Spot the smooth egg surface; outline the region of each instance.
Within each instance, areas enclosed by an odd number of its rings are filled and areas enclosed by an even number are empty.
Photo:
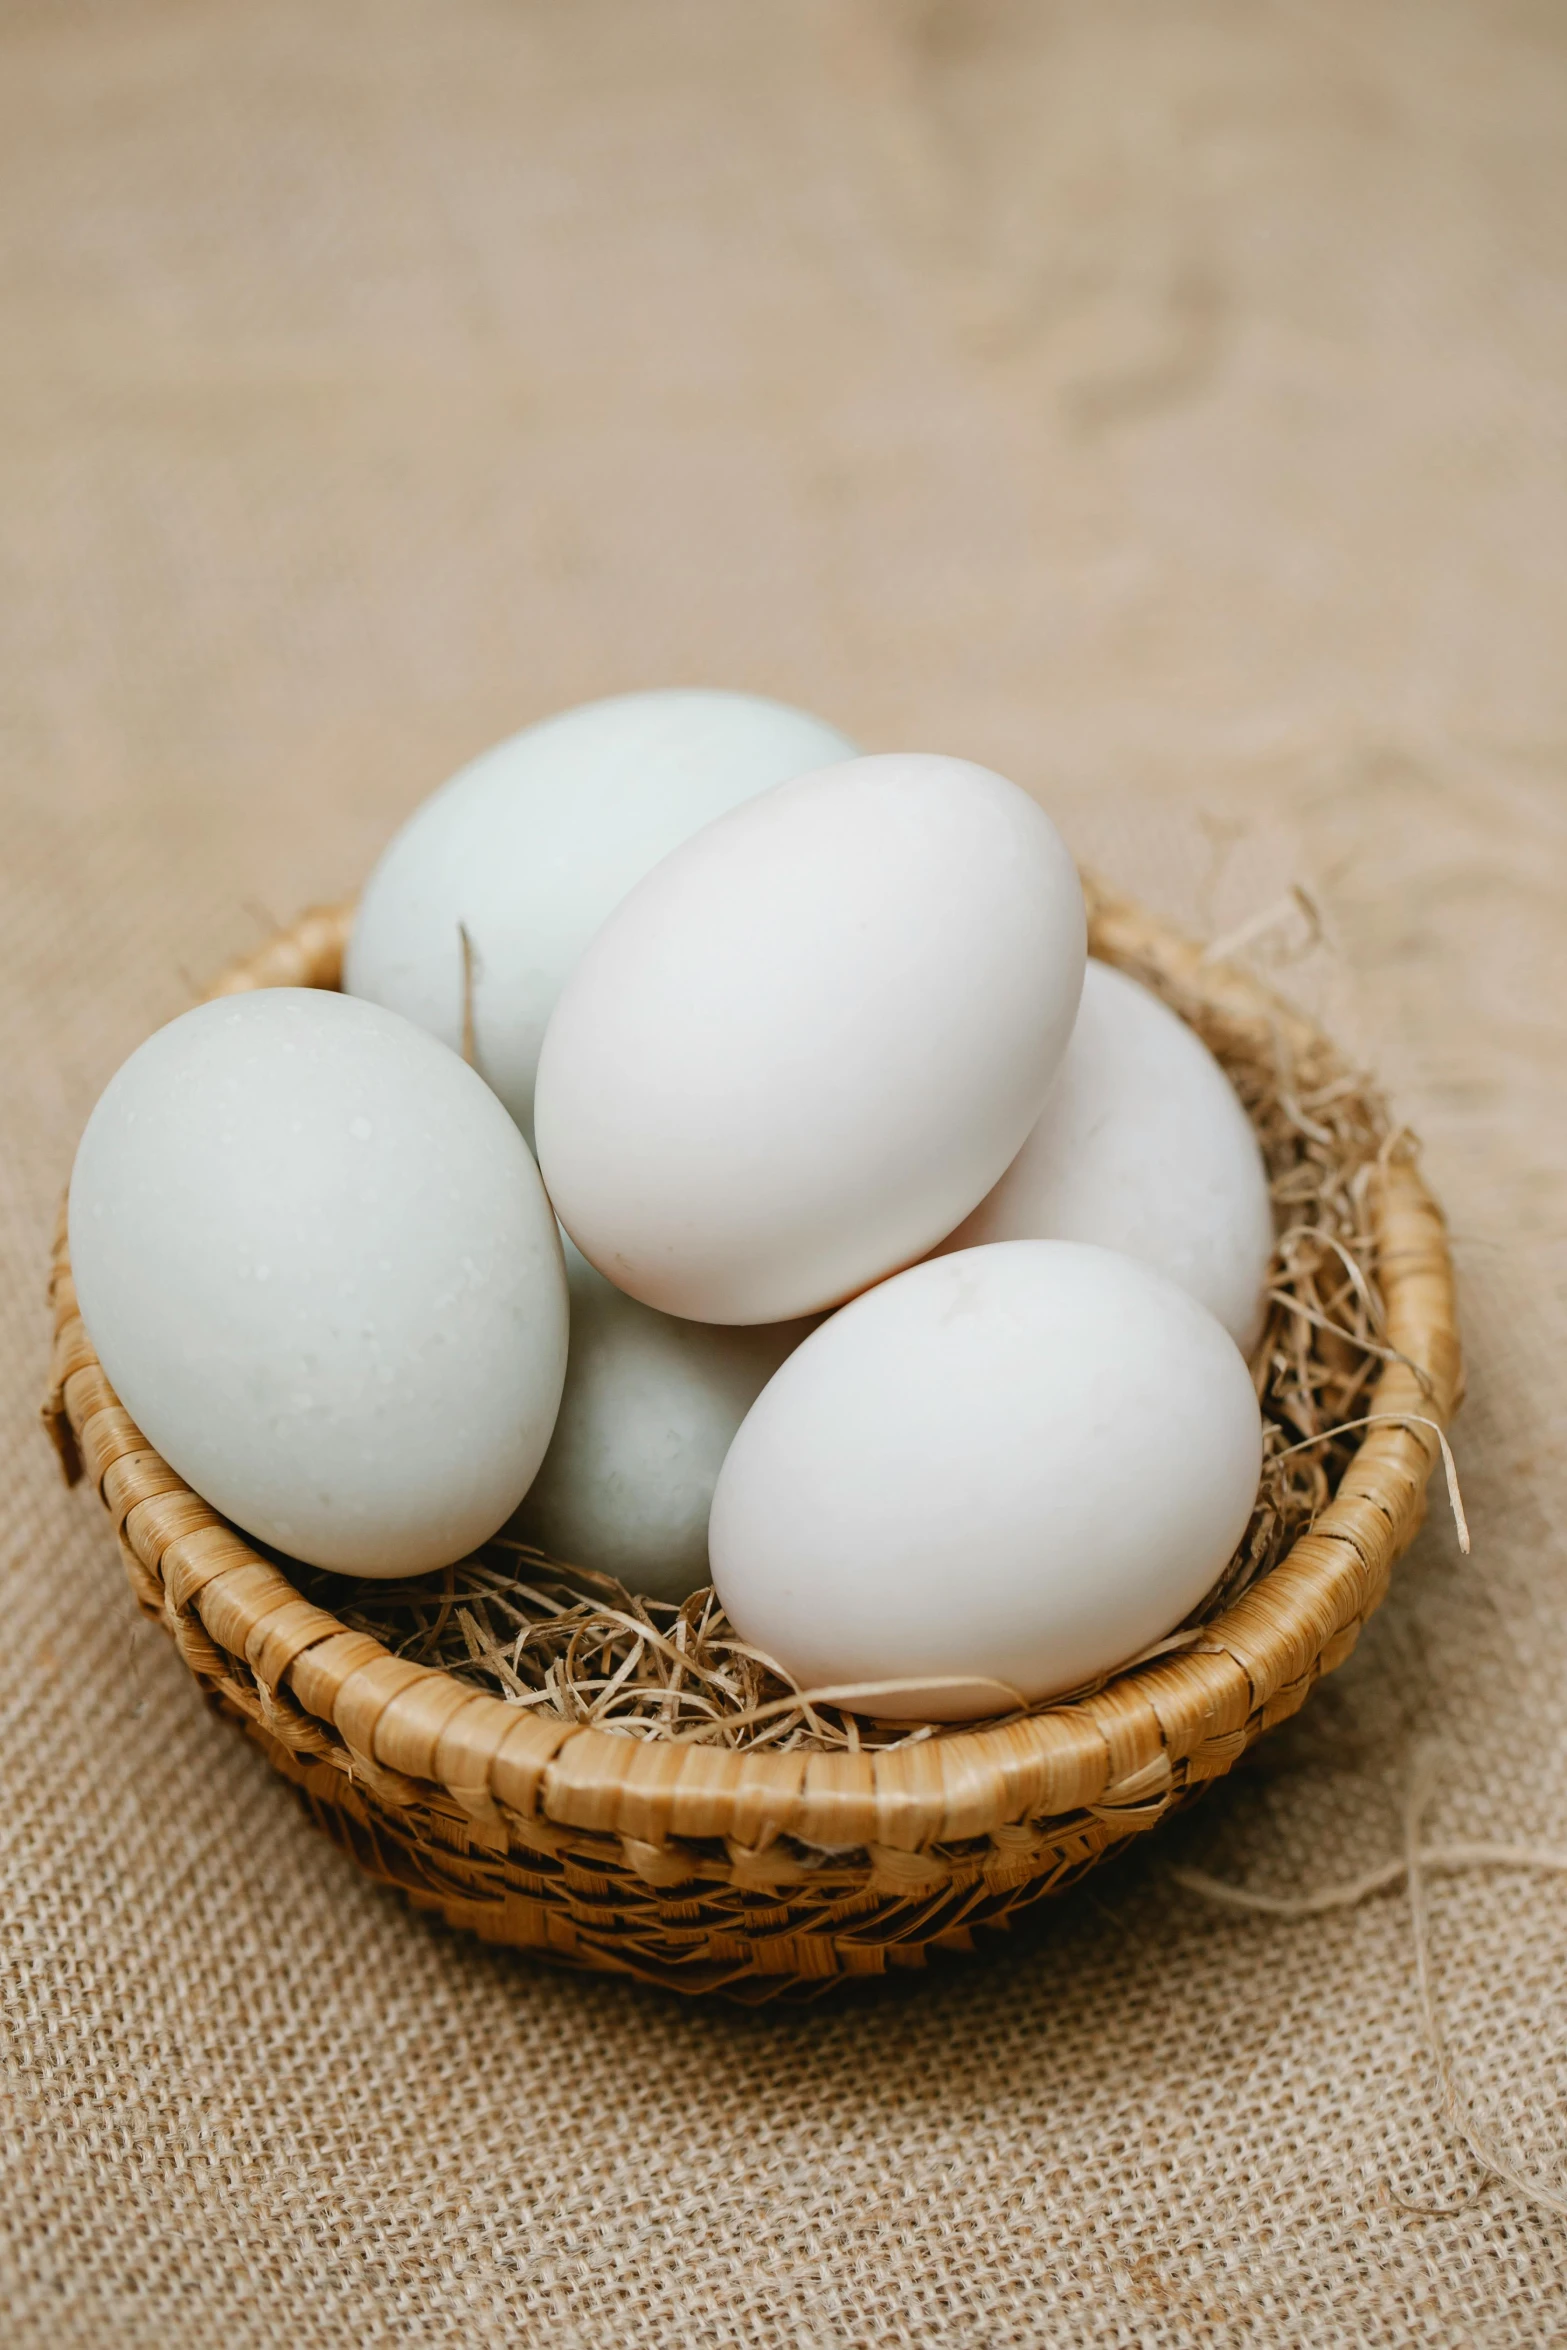
[[[1275,1233],[1268,1177],[1254,1129],[1226,1074],[1198,1035],[1146,987],[1104,962],[1089,960],[1074,1032],[1042,1113],[1021,1151],[992,1191],[943,1245],[945,1251],[1017,1238],[1061,1238],[1120,1249],[1168,1275],[1208,1308],[1247,1352],[1261,1334]]]
[[[1072,1028],[1085,964],[1085,914],[1076,869],[1053,823],[1028,795],[988,769],[941,756],[894,754],[851,761],[782,784],[693,836],[629,894],[593,940],[561,993],[541,1054],[535,1109],[540,1165],[561,1221],[590,1261],[621,1289],[662,1311],[710,1323],[780,1322],[827,1307],[927,1252],[994,1185],[1034,1124]]]
[[[751,797],[801,772],[852,756],[855,748],[838,730],[804,712],[759,697],[717,690],[675,688],[626,694],[583,705],[528,728],[476,758],[414,812],[383,853],[363,892],[345,960],[345,989],[404,1014],[454,1048],[463,1047],[465,1002],[471,1002],[474,1063],[530,1137],[539,1044],[561,985],[595,931],[632,886],[690,834]],[[463,933],[469,942],[471,981],[465,977]]]
[[[515,1510],[545,1453],[558,1407],[567,1353],[567,1293],[557,1228],[527,1144],[482,1079],[422,1030],[379,1007],[321,991],[282,989],[220,999],[188,1012],[145,1042],[114,1076],[93,1112],[76,1155],[69,1200],[70,1251],[82,1315],[109,1379],[147,1439],[206,1501],[251,1534],[308,1563],[362,1576],[410,1575],[453,1562],[494,1533]]]
[[[782,1365],[745,1419],[719,1475],[709,1526],[714,1585],[740,1637],[779,1660],[804,1689],[855,1689],[861,1711],[893,1718],[969,1719],[1070,1690],[1124,1663],[1177,1626],[1219,1577],[1248,1523],[1261,1472],[1261,1415],[1245,1362],[1229,1335],[1187,1292],[1132,1258],[1081,1243],[1015,1240],[930,1259],[858,1298],[818,1329]]]
[[[571,1304],[571,1335],[565,1387],[550,1449],[513,1524],[516,1532],[559,1560],[613,1575],[633,1592],[677,1602],[710,1580],[707,1534],[713,1488],[724,1456],[745,1414],[778,1366],[814,1325],[809,1321],[745,1328],[707,1326],[660,1314],[615,1289],[567,1241],[566,1258]]]

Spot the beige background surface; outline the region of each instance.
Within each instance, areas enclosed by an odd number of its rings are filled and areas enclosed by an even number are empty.
[[[1546,0],[1072,0],[336,0],[12,1],[0,11],[0,1030],[3,1045],[4,1728],[5,2335],[18,2344],[932,2345],[1567,2344],[1567,2222],[1479,2172],[1439,2109],[1399,1894],[1305,1924],[1228,1917],[1171,1882],[1172,1859],[1282,1892],[1329,1883],[1396,1850],[1412,1753],[1438,1742],[1438,1833],[1565,1840],[1567,1693],[1560,1363],[1567,1302],[1567,419],[1567,18]],[[798,698],[865,740],[977,755],[1038,788],[1082,851],[1166,909],[1226,928],[1299,879],[1319,894],[1330,937],[1289,975],[1385,1072],[1452,1209],[1473,1363],[1459,1450],[1477,1541],[1469,1564],[1434,1522],[1352,1664],[1248,1772],[1001,1955],[834,2009],[783,2016],[686,2007],[466,1947],[356,1882],[135,1617],[100,1512],[61,1490],[35,1427],[45,1229],[85,1111],[120,1057],[267,921],[351,887],[399,815],[472,750],[551,707],[630,684],[704,680]],[[1434,1887],[1434,1991],[1464,2091],[1531,2181],[1567,2192],[1567,1881],[1507,1871]]]

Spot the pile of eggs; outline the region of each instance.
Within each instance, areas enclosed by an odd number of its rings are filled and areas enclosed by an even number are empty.
[[[284,988],[213,1000],[175,1020],[131,1055],[94,1108],[73,1168],[68,1227],[80,1308],[102,1364],[148,1440],[215,1509],[281,1553],[351,1576],[407,1577],[450,1566],[503,1529],[667,1601],[713,1582],[737,1632],[808,1687],[888,1718],[966,1719],[1077,1687],[1158,1641],[1210,1588],[1245,1529],[1258,1489],[1262,1422],[1245,1352],[1258,1340],[1274,1232],[1256,1136],[1223,1072],[1191,1030],[1133,979],[1087,957],[1083,897],[1069,851],[1037,802],[994,772],[950,756],[865,755],[817,718],[738,693],[674,690],[615,697],[548,719],[479,758],[416,811],[369,878],[346,955],[343,994]]]

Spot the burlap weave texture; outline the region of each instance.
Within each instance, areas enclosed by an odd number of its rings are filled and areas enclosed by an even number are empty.
[[[1567,587],[1567,25],[1549,5],[1026,0],[350,0],[13,2],[0,9],[0,1261],[6,1461],[0,1840],[5,2088],[0,2334],[20,2345],[756,2345],[756,2350],[1567,2343],[1567,2222],[1479,2170],[1440,2107],[1399,1893],[1303,1923],[1229,1916],[1173,1881],[1182,1862],[1282,1894],[1337,1882],[1395,1852],[1414,1757],[1436,1750],[1432,1835],[1560,1845],[1567,1784],[1567,1613],[1560,1360],[1567,1313]],[[1303,883],[1327,931],[1282,977],[1387,1078],[1452,1212],[1472,1375],[1458,1440],[1475,1557],[1435,1518],[1351,1664],[1235,1779],[995,1957],[800,2015],[684,2006],[463,1945],[357,1881],[135,1616],[100,1511],[62,1489],[36,1425],[47,1229],[82,1117],[122,1054],[274,920],[351,889],[396,818],[467,753],[548,708],[627,685],[705,679],[797,698],[876,747],[944,747],[989,761],[1040,791],[1083,854],[1157,907],[1223,932]],[[1433,1991],[1457,2079],[1526,2179],[1567,2193],[1567,1880],[1502,1869],[1432,1883]],[[1293,915],[1257,951],[1305,943]]]

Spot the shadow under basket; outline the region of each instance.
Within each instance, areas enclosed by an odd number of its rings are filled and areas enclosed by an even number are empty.
[[[52,1270],[56,1346],[45,1416],[69,1477],[89,1476],[114,1521],[137,1601],[167,1629],[199,1684],[298,1791],[312,1819],[371,1876],[487,1940],[678,1989],[760,2000],[922,1964],[931,1948],[956,1950],[1074,1880],[1230,1766],[1348,1655],[1422,1518],[1428,1476],[1462,1385],[1451,1268],[1442,1218],[1404,1137],[1385,1130],[1355,1187],[1371,1274],[1346,1273],[1373,1316],[1343,1419],[1376,1417],[1352,1444],[1342,1436],[1299,1527],[1236,1597],[1233,1577],[1180,1647],[1128,1667],[1092,1691],[976,1728],[951,1728],[892,1744],[728,1745],[602,1728],[541,1704],[519,1705],[401,1655],[305,1596],[287,1573],[208,1507],[146,1443],[109,1386],[77,1311],[62,1214]],[[1264,1116],[1241,1072],[1270,1069],[1269,1103],[1288,1102],[1304,1155],[1332,1156],[1328,1103],[1358,1084],[1325,1035],[1253,976],[1204,952],[1140,909],[1089,885],[1091,950],[1151,985],[1201,1032],[1230,1068],[1261,1130]],[[351,908],[314,911],[223,976],[214,995],[278,985],[337,988]],[[1351,1338],[1280,1294],[1268,1342],[1280,1367],[1304,1347],[1355,1360]],[[1322,1419],[1281,1413],[1260,1368],[1264,1405],[1286,1441],[1317,1437]],[[1281,1224],[1301,1215],[1271,1153]]]

